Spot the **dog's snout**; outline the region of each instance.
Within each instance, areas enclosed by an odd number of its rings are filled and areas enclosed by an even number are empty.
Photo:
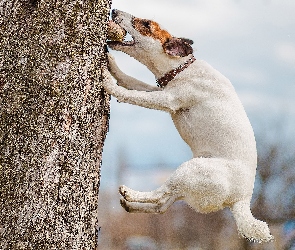
[[[119,14],[118,13],[117,9],[113,9],[111,13],[112,15],[112,19],[117,18],[115,17]]]

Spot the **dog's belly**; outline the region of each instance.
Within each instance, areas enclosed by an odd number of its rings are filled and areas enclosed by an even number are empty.
[[[231,159],[238,159],[252,162],[256,166],[256,158],[257,160],[256,145],[253,130],[242,106],[232,105],[228,102],[227,105],[215,105],[211,106],[206,104],[199,104],[188,109],[182,109],[171,115],[175,125],[179,133],[183,139],[190,147],[193,153],[194,157],[219,157]]]

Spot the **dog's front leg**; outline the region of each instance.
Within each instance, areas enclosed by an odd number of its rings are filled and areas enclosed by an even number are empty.
[[[117,81],[118,85],[130,90],[149,91],[157,91],[161,90],[160,88],[156,86],[152,86],[123,73],[119,68],[113,56],[109,53],[108,54],[108,59],[109,63],[108,67],[111,74]]]
[[[119,86],[114,82],[110,73],[106,69],[103,73],[104,80],[103,81],[103,86],[107,92],[117,98],[119,102],[123,102],[140,106],[147,108],[166,111],[172,113],[180,108],[179,104],[179,99],[174,95],[168,92],[160,91],[154,91],[150,92],[133,90],[129,90],[123,87]]]

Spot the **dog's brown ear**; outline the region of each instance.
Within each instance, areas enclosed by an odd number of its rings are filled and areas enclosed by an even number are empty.
[[[181,38],[177,38],[173,37],[168,39],[167,40],[163,45],[163,48],[166,54],[173,56],[182,57],[188,56],[188,55],[193,53],[193,49],[190,44],[193,41],[186,41],[188,40]]]

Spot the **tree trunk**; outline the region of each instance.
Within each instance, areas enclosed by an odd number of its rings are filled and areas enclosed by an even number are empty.
[[[101,152],[108,127],[109,97],[101,87],[101,70],[106,64],[106,56],[104,48],[110,4],[109,0],[0,0],[0,249],[95,249],[98,228],[97,221],[97,208],[99,188]]]

